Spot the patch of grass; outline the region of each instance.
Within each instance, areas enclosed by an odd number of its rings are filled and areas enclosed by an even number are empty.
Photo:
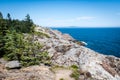
[[[58,79],[61,80],[65,80],[62,78]]]
[[[45,37],[49,38],[51,37],[47,34],[42,32],[35,32],[34,34],[40,37]]]
[[[66,68],[64,66],[54,65],[50,68],[56,69],[61,68]]]
[[[75,79],[75,80],[79,80],[79,78],[80,74],[78,70],[74,70],[72,74],[69,76],[71,77]]]
[[[78,69],[78,66],[76,65],[72,65],[71,68],[74,69]]]
[[[80,74],[79,69],[77,65],[73,65],[69,68],[72,68],[73,71],[71,75],[69,76],[71,77],[75,79],[75,80],[79,80],[79,78]]]
[[[72,70],[73,71],[70,76],[70,77],[76,79],[74,80],[79,80],[80,72],[79,71],[79,67],[77,65],[73,65],[69,67],[59,66],[60,65],[55,65],[53,66],[49,69],[53,72],[54,72],[59,69],[65,69]],[[62,77],[60,80],[64,80]]]
[[[58,69],[65,69],[65,67],[64,66],[54,65],[53,66],[52,65],[50,69],[53,73],[54,72]]]

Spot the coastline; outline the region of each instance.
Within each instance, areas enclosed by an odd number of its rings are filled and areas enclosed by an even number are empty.
[[[69,34],[65,34],[59,31],[41,27],[36,27],[35,30],[49,35],[49,37],[43,37],[35,36],[34,38],[43,45],[44,45],[43,50],[47,50],[51,59],[52,66],[50,65],[41,64],[27,67],[24,67],[20,69],[16,69],[16,67],[15,65],[13,66],[13,62],[14,62],[14,64],[19,64],[19,62],[15,63],[16,61],[10,61],[6,62],[5,61],[0,59],[0,68],[2,77],[7,78],[4,80],[9,80],[13,79],[16,80],[21,79],[25,80],[29,79],[50,80],[56,80],[56,76],[58,80],[59,79],[63,78],[64,79],[75,80],[69,76],[73,73],[77,66],[78,75],[77,78],[82,80],[86,79],[87,80],[93,79],[91,80],[105,80],[103,79],[110,80],[119,80],[120,78],[120,65],[119,67],[120,62],[120,58],[118,58],[114,56],[109,56],[101,54],[82,45],[81,44],[80,42],[75,41],[75,39],[71,36]],[[15,70],[13,69],[8,70],[5,68],[6,63],[12,65],[12,69],[14,66]],[[64,73],[62,72],[66,72],[66,76],[62,75]],[[72,66],[75,68],[70,70],[70,68]],[[60,75],[62,76],[57,77],[56,75]],[[34,77],[31,78],[31,76],[34,76]],[[7,67],[9,67],[8,64]],[[67,70],[68,68],[69,70]],[[29,71],[29,75],[28,73]],[[17,78],[16,76],[17,74]],[[18,68],[18,65],[17,66]],[[55,68],[54,67],[55,65]],[[54,71],[55,70],[55,73]],[[33,74],[34,72],[34,75]]]
[[[120,57],[119,53],[120,51],[120,45],[119,47],[120,43],[120,35],[119,37],[120,32],[120,28],[53,28],[54,30],[58,30],[62,32],[63,33],[67,33],[71,35],[72,37],[79,41],[83,41],[90,45],[85,46],[89,48],[90,48],[100,53],[107,55],[113,55],[117,57]]]

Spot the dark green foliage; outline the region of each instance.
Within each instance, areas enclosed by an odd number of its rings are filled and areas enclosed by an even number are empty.
[[[27,28],[23,27],[25,28],[26,31],[24,32],[31,32],[29,31],[33,25],[33,23],[31,19],[30,18],[29,14],[27,14],[25,20],[23,21],[25,26],[31,26],[29,27],[25,27]]]
[[[17,19],[13,19],[13,21],[9,13],[7,15],[7,19],[3,19],[2,13],[0,11],[0,22],[3,22],[1,23],[0,24],[0,28],[1,26],[1,25],[5,25],[7,28],[8,26],[8,28],[10,31],[15,30],[16,32],[25,33],[30,33],[31,29],[31,28],[33,25],[34,24],[30,18],[30,17],[28,14],[25,19],[26,20],[21,20],[21,21]],[[1,28],[0,30],[1,32]],[[2,19],[1,20],[1,18],[2,18]]]
[[[1,12],[0,13],[0,19],[3,19],[3,16]]]
[[[5,36],[10,32],[8,27],[7,24],[6,20],[2,19],[0,19],[0,57],[1,57],[5,54],[5,50],[4,46],[6,42],[5,40]]]
[[[7,19],[11,21],[11,17],[9,12],[7,15]]]
[[[42,63],[46,63],[49,59],[50,61],[50,57],[49,57],[47,52],[45,51],[41,51],[42,46],[39,42],[35,42],[33,37],[31,35],[26,37],[26,39],[24,38],[22,34],[14,32],[13,33],[6,35],[6,43],[4,47],[5,49],[6,54],[3,56],[8,60],[19,60],[22,64],[24,66],[28,66]]]
[[[8,33],[9,32],[9,28],[7,22],[8,21],[4,19],[0,19],[0,34],[1,36],[5,36],[7,32]]]
[[[20,61],[23,66],[28,66],[42,63],[46,64],[50,64],[50,57],[48,56],[48,52],[42,50],[42,46],[43,47],[39,42],[35,41],[35,34],[36,32],[34,30],[35,26],[31,19],[29,15],[26,16],[25,20],[22,20],[22,21],[15,19],[17,20],[12,20],[12,19],[9,13],[7,15],[7,19],[0,19],[0,57],[3,57],[8,60],[16,60]],[[27,35],[23,35],[26,33],[27,33]]]
[[[49,60],[50,60],[50,59],[47,52],[46,51],[42,51],[41,48],[43,47],[42,44],[41,46],[39,42],[36,42],[32,39],[35,39],[31,36],[28,36],[26,39],[28,40],[25,40],[25,49],[23,50],[25,50],[22,56],[21,57],[21,62],[23,66],[28,66],[37,64],[44,63]]]
[[[20,62],[20,56],[22,53],[24,49],[23,35],[19,33],[16,33],[14,30],[12,33],[8,34],[5,36],[6,44],[4,45],[5,51],[5,55],[4,55],[7,59],[8,60],[19,60]]]

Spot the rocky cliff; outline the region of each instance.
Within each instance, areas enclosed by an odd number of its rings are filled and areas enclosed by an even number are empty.
[[[44,37],[35,36],[35,39],[41,43],[43,45],[44,45],[43,49],[48,51],[51,58],[51,61],[53,65],[55,65],[67,67],[74,65],[78,66],[79,68],[79,74],[80,72],[79,80],[120,80],[120,58],[119,58],[112,56],[107,56],[94,51],[90,49],[85,47],[83,43],[79,42],[74,39],[69,35],[67,34],[63,34],[60,32],[56,30],[48,29],[49,28],[35,27],[36,31],[44,33],[50,36],[48,38]],[[56,75],[49,70],[49,67],[46,68],[45,66],[41,68],[41,66],[33,67],[28,67],[28,70],[27,68],[18,70],[16,75],[15,74],[13,71],[11,75],[9,70],[3,69],[4,68],[3,66],[2,68],[4,62],[1,62],[1,66],[0,76],[6,74],[7,78],[5,76],[3,76],[5,80],[18,80],[20,79],[17,78],[20,74],[23,77],[25,77],[26,74],[28,78],[29,77],[39,77],[32,80],[59,80],[55,78]],[[21,78],[20,80],[31,80],[26,78],[25,79]],[[13,78],[14,79],[10,79],[10,76],[13,76]],[[14,78],[15,76],[18,76],[15,78]],[[62,73],[65,74],[65,73],[66,72]],[[14,75],[12,75],[13,73]],[[72,78],[71,80],[73,80]]]
[[[120,80],[120,59],[113,56],[107,56],[96,52],[90,49],[85,47],[80,44],[76,43],[74,39],[69,35],[67,34],[63,34],[60,32],[56,30],[46,29],[45,30],[47,31],[44,31],[50,35],[50,38],[42,39],[38,39],[39,41],[44,43],[46,46],[50,55],[51,55],[52,59],[52,63],[56,64],[57,65],[64,66],[62,65],[66,66],[77,65],[79,66],[80,70],[81,73],[85,73],[89,72],[94,79],[103,80]],[[39,30],[38,28],[37,30]]]

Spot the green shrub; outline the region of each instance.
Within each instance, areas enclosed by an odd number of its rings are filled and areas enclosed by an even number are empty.
[[[78,66],[76,65],[72,65],[71,68],[76,70],[77,68],[78,70]]]
[[[71,77],[75,79],[75,80],[79,80],[79,78],[80,74],[78,70],[74,70],[70,76]]]
[[[65,80],[62,78],[58,79],[61,80]]]
[[[30,18],[30,17],[27,13],[25,20],[20,20],[16,19],[16,20],[11,18],[9,13],[6,20],[2,17],[2,13],[0,12],[1,17],[0,18],[0,57],[4,57],[7,60],[16,60],[20,61],[23,66],[27,66],[34,65],[41,63],[48,64],[46,65],[50,64],[48,65],[52,64],[50,62],[50,57],[48,56],[48,52],[42,50],[42,46],[43,47],[39,42],[36,42],[35,38],[34,40],[35,35],[42,37],[44,37],[44,36],[49,38],[49,35],[45,33],[41,32],[35,32],[35,28],[36,26]],[[26,34],[28,35],[23,35]]]
[[[21,33],[21,35],[17,33],[15,33],[13,34],[12,32],[12,36],[7,38],[8,39],[6,40],[10,42],[7,42],[6,43],[5,47],[6,51],[6,54],[4,56],[5,59],[10,60],[17,60],[21,62],[22,66],[26,66],[37,65],[41,63],[43,63],[47,65],[50,64],[48,65],[52,64],[50,62],[50,57],[48,56],[48,52],[46,51],[41,51],[42,47],[43,47],[39,42],[35,42],[33,36],[26,36],[26,37],[25,39]]]
[[[79,74],[79,69],[77,65],[72,65],[71,67],[73,71],[71,75],[69,76],[71,77],[75,79],[75,80],[79,80],[80,72]]]

